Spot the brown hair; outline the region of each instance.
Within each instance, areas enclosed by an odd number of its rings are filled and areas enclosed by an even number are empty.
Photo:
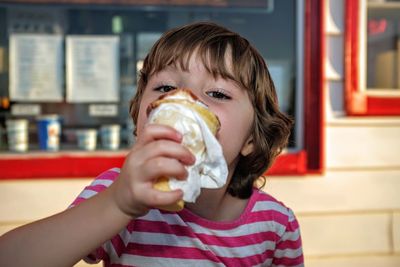
[[[227,29],[211,22],[198,22],[178,28],[173,29],[165,33],[155,44],[145,59],[139,76],[137,92],[130,104],[130,112],[135,124],[137,121],[140,102],[145,88],[150,77],[170,65],[178,66],[183,70],[187,70],[191,55],[196,52],[201,58],[206,69],[215,77],[221,77],[225,79],[230,79],[236,82],[247,91],[255,111],[253,125],[251,130],[254,146],[253,152],[246,156],[241,156],[227,190],[233,196],[244,198],[250,197],[255,180],[263,174],[271,165],[276,157],[287,144],[292,124],[292,120],[284,114],[279,111],[278,103],[274,85],[262,56],[250,44],[246,39]],[[226,56],[230,54],[231,62],[228,66]]]

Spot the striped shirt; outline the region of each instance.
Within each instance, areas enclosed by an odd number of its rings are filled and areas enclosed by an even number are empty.
[[[207,220],[196,215],[185,209],[175,213],[152,209],[144,216],[131,221],[124,230],[105,243],[85,259],[88,262],[98,262],[103,259],[105,266],[121,267],[126,266],[256,266],[304,266],[299,225],[292,211],[274,198],[255,188],[242,215],[236,220],[229,222],[216,222]],[[108,187],[119,176],[119,169],[112,169],[101,174],[87,187],[83,191],[73,203],[73,207]]]

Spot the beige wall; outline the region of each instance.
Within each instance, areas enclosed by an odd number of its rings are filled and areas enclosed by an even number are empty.
[[[400,121],[400,117],[351,118],[344,115],[343,102],[343,58],[344,0],[325,0],[326,11],[326,53],[325,76],[326,86],[325,90],[326,120],[325,130],[326,174],[317,176],[276,178],[270,181],[267,190],[285,202],[296,211],[301,225],[307,267],[337,267],[341,266],[364,267],[400,267]]]
[[[307,266],[317,267],[334,266],[392,267],[400,266],[400,199],[399,195],[400,181],[400,170],[349,170],[345,167],[345,170],[328,170],[325,175],[301,178],[290,177],[271,179],[266,190],[285,202],[289,206],[295,210],[300,223]]]
[[[300,222],[302,233],[307,266],[323,267],[328,266],[380,266],[384,267],[399,266],[400,260],[400,199],[398,195],[400,184],[400,171],[396,170],[346,170],[328,170],[325,175],[319,176],[270,178],[265,189],[294,209]],[[0,183],[0,203],[8,203],[0,205],[0,234],[17,226],[63,210],[68,206],[71,201],[91,179],[73,180],[4,181]]]
[[[60,212],[68,207],[74,199],[87,184],[90,183],[91,179],[59,179],[55,180],[38,180],[16,181],[0,181],[0,213],[0,235],[14,228],[32,221]],[[80,262],[76,267],[90,266],[82,262]],[[100,263],[98,266],[102,266]]]

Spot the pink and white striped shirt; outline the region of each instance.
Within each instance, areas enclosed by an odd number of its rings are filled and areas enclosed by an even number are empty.
[[[204,219],[192,213],[186,209],[176,213],[166,212],[156,209],[152,209],[144,216],[131,221],[124,230],[101,246],[85,260],[89,262],[96,262],[103,260],[106,266],[120,267],[125,266],[240,266],[304,266],[300,232],[298,223],[292,211],[269,195],[259,190],[255,189],[242,215],[233,222],[215,222]],[[119,176],[119,169],[112,169],[101,174],[87,187],[83,191],[73,203],[73,207],[108,187]]]

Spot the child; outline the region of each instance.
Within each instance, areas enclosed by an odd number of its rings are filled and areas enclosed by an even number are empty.
[[[303,259],[299,226],[293,212],[269,195],[253,187],[255,180],[263,174],[286,144],[292,121],[279,111],[274,86],[262,57],[243,37],[213,23],[200,22],[166,32],[154,46],[145,60],[138,83],[138,90],[131,104],[131,114],[136,126],[137,141],[129,152],[121,169],[112,169],[101,174],[74,202],[71,208],[56,215],[14,230],[0,238],[0,266],[71,266],[87,255],[86,260],[94,262],[104,260],[106,266],[303,266]],[[182,136],[170,127],[147,123],[146,110],[149,104],[161,95],[180,87],[188,88],[219,117],[221,128],[217,137],[223,149],[229,172],[227,184],[222,189],[203,189],[196,203],[187,203],[181,212],[166,212],[151,207],[171,204],[182,197],[182,191],[161,192],[153,188],[154,182],[162,175],[185,179],[187,175],[185,167],[194,163],[194,156],[180,144]]]

